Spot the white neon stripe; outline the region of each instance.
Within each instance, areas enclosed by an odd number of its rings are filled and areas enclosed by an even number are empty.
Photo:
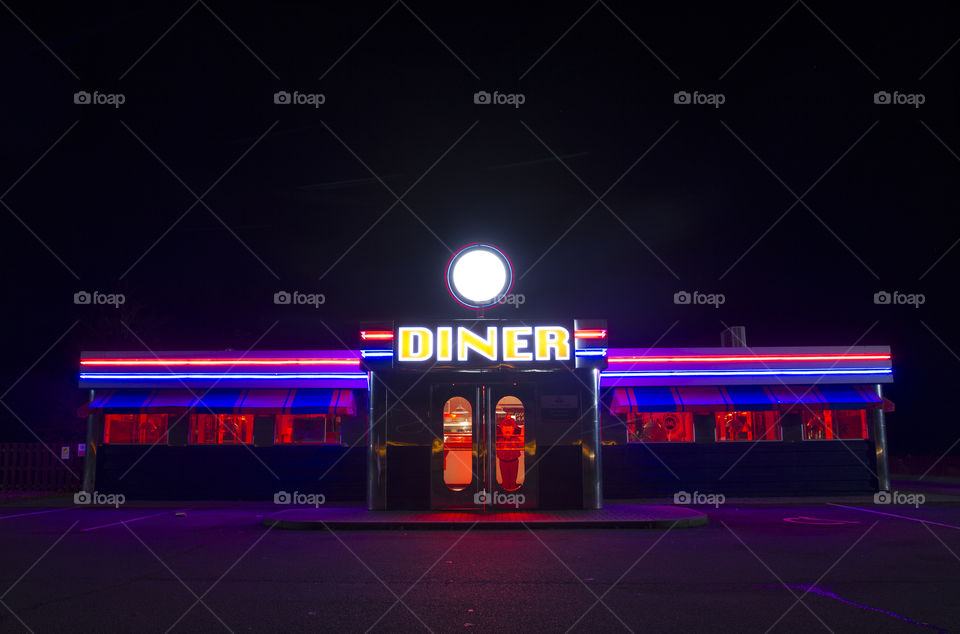
[[[588,348],[586,349],[580,349],[575,351],[576,356],[581,357],[602,357],[607,355],[607,349],[599,348]]]

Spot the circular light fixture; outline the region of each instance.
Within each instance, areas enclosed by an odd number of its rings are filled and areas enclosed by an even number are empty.
[[[504,253],[492,245],[476,243],[464,246],[455,252],[449,261],[446,270],[446,285],[449,293],[460,304],[472,309],[481,310],[495,305],[503,300],[511,291],[513,284],[513,270],[512,265]]]

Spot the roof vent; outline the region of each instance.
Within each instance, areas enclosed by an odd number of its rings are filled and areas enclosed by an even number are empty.
[[[745,332],[745,326],[733,326],[728,328],[721,333],[721,347],[747,347]]]

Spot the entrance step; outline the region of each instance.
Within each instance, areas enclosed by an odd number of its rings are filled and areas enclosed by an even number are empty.
[[[476,529],[613,528],[633,528],[656,529],[700,527],[709,523],[706,514],[692,508],[654,505],[611,505],[599,510],[533,510],[492,512],[470,511],[371,511],[356,507],[330,507],[289,509],[271,514],[264,519],[264,524],[278,528],[298,530],[460,529],[472,527]]]

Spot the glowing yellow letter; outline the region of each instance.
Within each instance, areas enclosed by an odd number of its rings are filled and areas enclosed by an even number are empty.
[[[534,358],[532,352],[522,352],[528,347],[529,341],[525,339],[520,339],[521,336],[530,336],[533,332],[533,328],[529,327],[503,327],[503,362],[526,361],[530,361]]]
[[[452,361],[453,346],[452,342],[453,336],[452,327],[437,327],[437,361]]]
[[[460,326],[457,333],[458,343],[458,361],[466,361],[468,357],[468,351],[472,350],[492,361],[497,361],[497,328],[493,326],[487,327],[487,335],[485,339],[476,334],[465,327]]]
[[[430,329],[422,327],[400,327],[398,333],[399,340],[398,349],[398,361],[425,361],[431,358],[433,351],[433,333]]]
[[[551,360],[551,349],[555,354],[554,359],[560,361],[565,361],[570,360],[570,333],[566,328],[557,326],[547,326],[541,327],[539,326],[535,328],[535,341],[536,359],[539,361],[547,361]]]

